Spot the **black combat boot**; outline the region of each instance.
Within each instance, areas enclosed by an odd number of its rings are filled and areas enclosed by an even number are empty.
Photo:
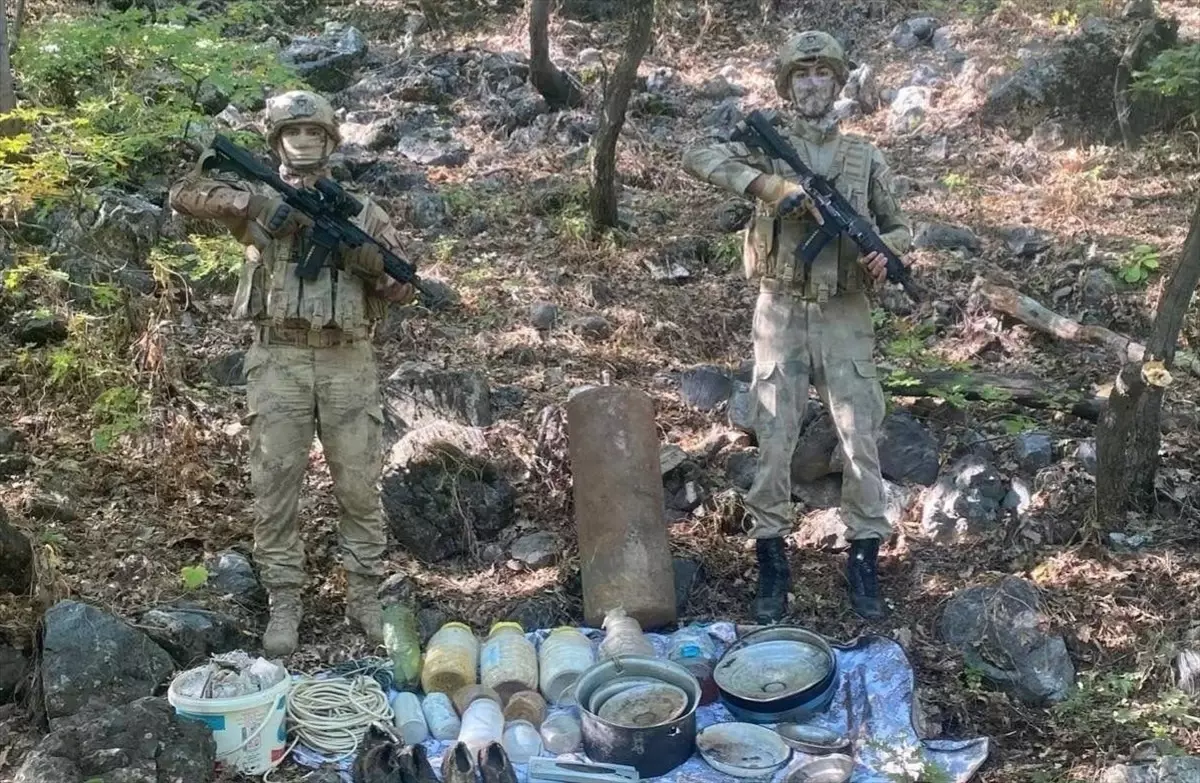
[[[854,611],[866,619],[882,619],[886,614],[883,602],[879,594],[877,571],[877,559],[880,540],[876,538],[852,540],[847,569],[851,601]]]
[[[772,624],[781,621],[786,610],[788,591],[790,587],[790,572],[784,538],[756,539],[756,548],[759,576],[758,594],[754,606],[755,620],[761,624]]]

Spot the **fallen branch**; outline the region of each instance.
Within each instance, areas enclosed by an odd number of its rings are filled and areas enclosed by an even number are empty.
[[[957,395],[976,401],[1011,401],[1031,408],[1061,410],[1091,421],[1097,421],[1106,403],[1106,398],[1077,391],[1055,388],[1042,379],[1035,376],[1002,375],[982,372],[963,372],[951,370],[894,373],[880,381],[884,390],[892,395],[913,397]]]
[[[1012,288],[978,278],[975,286],[993,309],[1017,319],[1038,330],[1064,340],[1094,344],[1110,350],[1121,362],[1142,362],[1146,354],[1145,346],[1125,336],[1101,326],[1083,324],[1054,312],[1032,298],[1024,295]],[[1175,354],[1176,366],[1185,369],[1194,374],[1200,375],[1200,364],[1193,353],[1180,351]]]

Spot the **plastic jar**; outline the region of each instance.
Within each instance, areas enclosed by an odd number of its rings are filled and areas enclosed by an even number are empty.
[[[493,626],[482,649],[480,657],[480,684],[494,689],[505,702],[517,691],[536,689],[538,685],[538,658],[536,648],[525,636],[521,624],[514,622],[500,622]]]
[[[539,732],[545,749],[555,755],[575,752],[580,746],[582,739],[582,732],[579,720],[568,711],[555,711],[543,721]]]
[[[599,658],[603,660],[620,655],[634,655],[654,657],[655,653],[654,647],[644,635],[641,626],[635,618],[629,617],[623,609],[615,608],[606,614],[603,624],[606,634],[599,646]]]
[[[714,680],[713,673],[718,657],[716,646],[706,630],[701,627],[693,625],[680,629],[670,636],[668,643],[668,659],[684,667],[697,679],[701,687],[701,696],[699,704],[706,705],[715,701],[720,696]]]
[[[542,748],[542,739],[537,728],[528,721],[519,720],[508,723],[504,728],[502,744],[511,761],[515,764],[526,764],[532,756],[540,755]]]
[[[542,643],[539,652],[540,690],[549,703],[555,704],[563,700],[564,692],[591,666],[595,663],[595,654],[590,640],[577,629],[570,627],[561,627],[553,630]]]
[[[441,741],[457,739],[461,728],[461,722],[457,712],[449,696],[441,692],[436,692],[426,696],[422,704],[422,709],[431,735],[436,739]]]
[[[525,690],[513,694],[504,705],[504,714],[506,721],[526,720],[536,727],[540,726],[545,717],[547,706],[545,699],[535,690]]]
[[[393,697],[391,706],[394,714],[393,723],[402,736],[406,744],[419,744],[425,741],[429,735],[428,728],[420,700],[415,693],[405,691],[397,694]]]
[[[478,699],[485,698],[502,705],[503,701],[494,689],[482,685],[474,684],[460,689],[453,694],[452,699],[454,705],[460,715],[464,714],[469,704]]]
[[[458,740],[466,744],[472,754],[476,755],[491,742],[501,742],[503,737],[504,719],[500,704],[488,698],[481,698],[472,702],[462,716]]]
[[[451,622],[442,626],[430,640],[421,675],[422,690],[427,694],[437,692],[452,694],[464,687],[475,683],[479,653],[479,643],[471,629],[463,623]]]

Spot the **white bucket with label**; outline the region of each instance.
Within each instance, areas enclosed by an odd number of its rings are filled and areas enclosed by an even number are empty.
[[[218,770],[231,770],[250,775],[263,775],[283,758],[287,746],[286,723],[286,698],[293,681],[289,676],[266,691],[230,698],[197,699],[177,693],[177,686],[181,677],[175,677],[168,690],[167,698],[178,716],[202,722],[210,727],[216,744],[216,761]]]

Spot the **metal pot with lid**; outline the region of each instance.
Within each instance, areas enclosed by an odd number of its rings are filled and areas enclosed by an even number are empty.
[[[829,643],[816,633],[795,626],[775,626],[751,633],[734,643],[718,661],[713,674],[722,702],[738,720],[759,724],[802,721],[827,708],[833,697],[838,678],[837,659]]]

